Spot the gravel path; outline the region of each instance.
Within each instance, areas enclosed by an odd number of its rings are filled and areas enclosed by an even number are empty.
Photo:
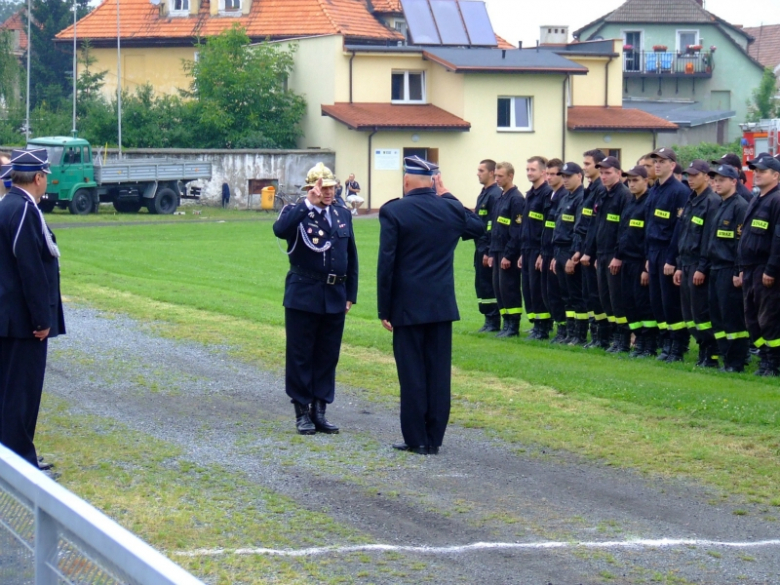
[[[507,543],[505,547],[442,551],[413,549],[397,552],[404,560],[423,563],[435,583],[498,583],[554,585],[596,583],[692,582],[705,584],[777,583],[780,572],[780,543],[754,547],[730,547],[716,542],[756,542],[778,538],[780,531],[765,509],[723,499],[697,485],[652,479],[634,473],[582,461],[570,454],[544,451],[532,446],[508,445],[473,430],[450,426],[440,456],[425,457],[395,452],[388,445],[400,438],[397,408],[365,401],[360,389],[340,388],[329,417],[343,428],[341,435],[300,438],[294,433],[292,410],[279,376],[233,359],[226,349],[163,339],[146,327],[123,317],[70,306],[67,311],[69,334],[52,342],[46,390],[70,402],[73,410],[115,419],[135,430],[180,446],[187,458],[201,465],[220,464],[369,536],[378,544],[420,547],[444,547],[482,543]],[[419,576],[400,577],[377,573],[356,582],[419,583]],[[683,539],[690,542],[626,547],[624,542],[639,539]],[[341,553],[332,550],[320,556],[337,558]],[[366,553],[384,559],[384,551]],[[344,543],[323,541],[322,547]],[[558,541],[558,548],[541,545]],[[328,570],[339,571],[337,561]]]

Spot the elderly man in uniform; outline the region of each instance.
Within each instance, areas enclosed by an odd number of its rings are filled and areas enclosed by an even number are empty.
[[[464,207],[442,184],[437,165],[415,156],[404,158],[404,197],[389,202],[381,207],[379,215],[381,229],[378,265],[378,316],[386,330],[393,332],[393,345],[401,392],[401,426],[404,442],[392,446],[397,449],[425,455],[437,454],[442,443],[450,411],[452,324],[459,316],[455,297],[453,263],[455,249],[460,239],[477,239],[483,234],[484,228],[479,216]]]
[[[294,206],[285,206],[273,227],[275,235],[287,241],[290,269],[286,278],[284,299],[286,336],[286,391],[294,406],[298,433],[308,435],[318,432],[334,434],[340,430],[325,418],[326,407],[333,402],[335,394],[335,378],[346,315],[356,301],[358,284],[358,260],[350,213],[342,207],[333,206],[336,182],[331,170],[320,163],[309,171],[306,180],[307,197]]]
[[[0,442],[37,468],[47,469],[51,466],[40,465],[33,442],[43,387],[49,338],[66,333],[60,291],[59,260],[60,253],[54,236],[49,229],[37,204],[46,191],[50,171],[46,149],[28,150],[13,150],[10,174],[13,185],[0,203]]]

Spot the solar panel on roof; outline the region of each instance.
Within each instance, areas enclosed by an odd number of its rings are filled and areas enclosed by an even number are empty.
[[[401,0],[403,10],[405,18],[408,24],[410,35],[413,43],[417,45],[442,45],[441,41],[429,2],[426,0]]]
[[[457,0],[459,5],[470,41],[470,45],[485,46],[497,46],[496,38],[487,11],[484,1],[464,0]]]
[[[470,44],[458,6],[457,2],[453,0],[430,0],[431,6],[441,39],[443,45],[468,45]]]

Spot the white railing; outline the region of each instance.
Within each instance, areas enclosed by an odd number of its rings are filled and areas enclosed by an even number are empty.
[[[0,582],[4,585],[78,585],[99,584],[158,585],[203,585],[203,583],[89,504],[47,477],[8,449],[0,445]]]

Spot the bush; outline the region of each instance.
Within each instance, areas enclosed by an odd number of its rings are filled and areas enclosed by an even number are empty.
[[[737,154],[741,160],[742,153],[742,149],[739,138],[733,142],[725,145],[721,145],[713,143],[701,143],[696,145],[682,146],[673,146],[679,162],[683,169],[687,168],[692,160],[696,159],[700,159],[704,160],[708,163],[713,160],[717,160],[727,153]]]

